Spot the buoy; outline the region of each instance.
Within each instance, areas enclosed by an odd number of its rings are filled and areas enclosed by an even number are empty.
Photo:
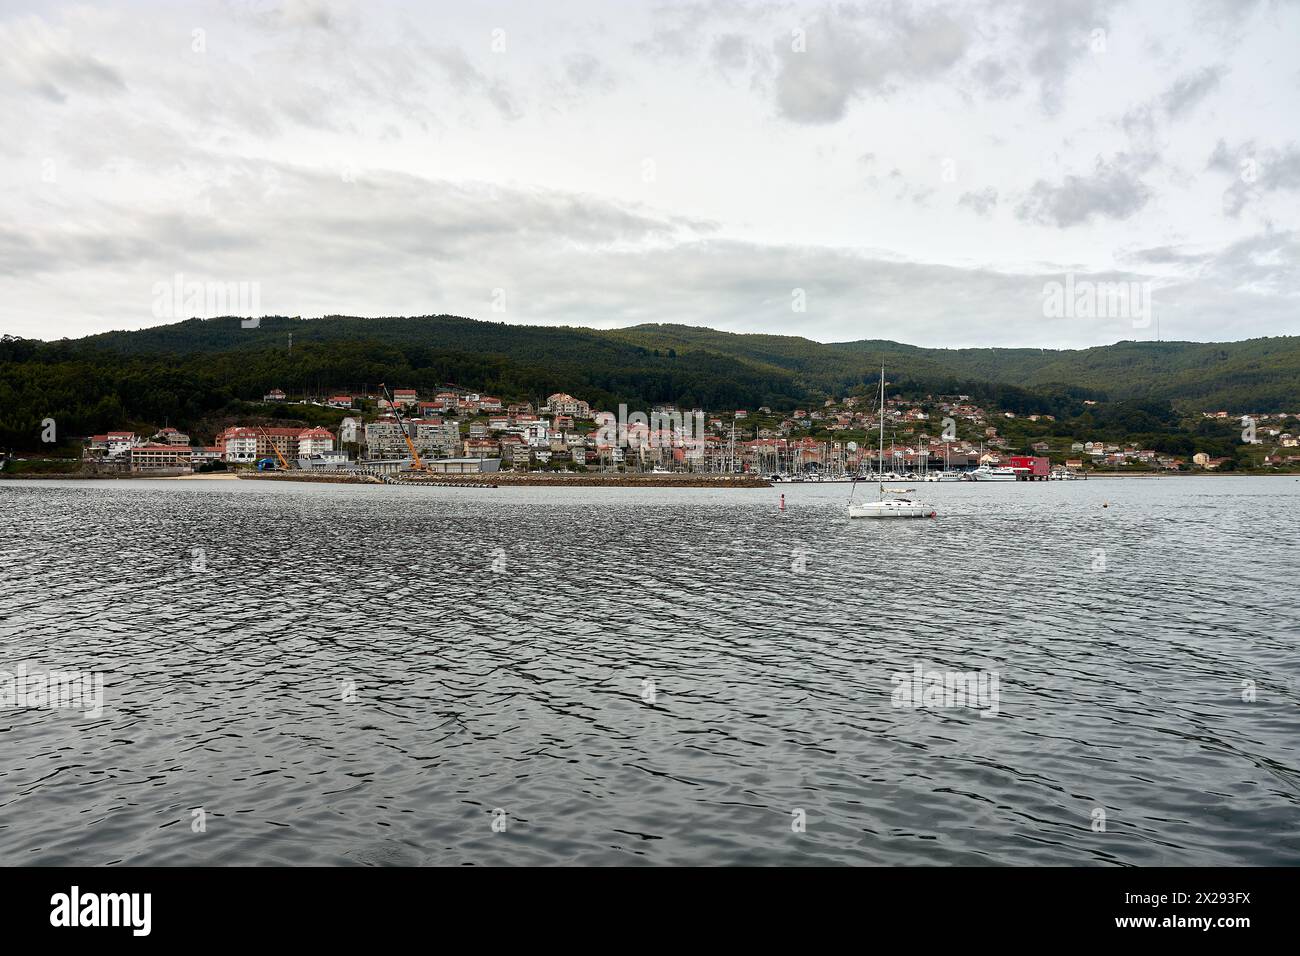
[[[1107,502],[1103,504],[1103,508],[1108,508],[1109,506],[1108,502]]]
[[[785,497],[783,493],[780,496],[780,510],[783,512],[785,509]]]

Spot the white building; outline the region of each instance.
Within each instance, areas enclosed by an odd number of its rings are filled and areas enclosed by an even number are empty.
[[[527,444],[533,446],[549,444],[549,425],[544,419],[525,423],[521,426],[519,432]]]
[[[138,436],[130,432],[108,432],[106,438],[106,456],[110,458],[116,458],[128,453],[132,448],[142,444]]]
[[[340,442],[345,444],[354,443],[361,442],[362,424],[361,418],[345,417],[340,424]]]
[[[306,458],[332,451],[334,446],[334,440],[332,434],[327,430],[319,427],[303,431],[298,438],[298,457]]]
[[[236,428],[226,433],[224,454],[227,463],[246,463],[255,461],[257,457],[258,445],[258,436],[255,430],[247,428]]]

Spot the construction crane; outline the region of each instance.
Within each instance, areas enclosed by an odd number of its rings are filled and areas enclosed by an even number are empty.
[[[282,469],[287,470],[292,470],[292,467],[280,451],[278,447],[267,433],[264,428],[258,425],[258,430],[264,438],[278,460]]]
[[[428,470],[420,457],[415,445],[406,428],[393,396],[384,383],[380,383],[380,387],[389,401],[390,407],[399,425],[412,459],[412,470],[422,472]]]

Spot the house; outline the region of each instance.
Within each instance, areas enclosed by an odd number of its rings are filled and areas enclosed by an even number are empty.
[[[286,395],[282,390],[278,389],[273,389],[264,395],[264,401],[269,402],[284,402],[286,399]]]
[[[548,422],[541,420],[525,423],[522,427],[520,433],[525,443],[532,445],[540,445],[547,444],[549,436]]]
[[[1040,454],[1049,452],[1051,447],[1049,443],[1045,441],[1039,441],[1031,444],[1031,449]]]
[[[353,403],[353,396],[345,395],[336,395],[328,398],[326,404],[330,407],[346,409],[351,408]]]
[[[748,414],[747,410],[742,409],[734,411],[734,418],[737,420],[747,419]]]
[[[176,428],[166,427],[161,430],[152,437],[150,441],[158,443],[189,446],[189,435],[179,432]]]
[[[1065,467],[1070,470],[1080,470],[1083,466],[1083,459],[1067,459],[1065,463]]]
[[[394,403],[408,407],[413,407],[419,402],[417,389],[395,389],[393,392],[393,399]]]
[[[588,419],[592,417],[589,403],[577,399],[566,393],[556,393],[548,396],[546,410],[554,414],[566,414],[577,418]]]
[[[478,405],[481,410],[487,412],[498,412],[502,410],[502,404],[499,398],[484,395],[479,398]]]
[[[105,452],[107,458],[117,458],[127,454],[131,448],[143,444],[138,436],[131,432],[109,432],[105,437]]]

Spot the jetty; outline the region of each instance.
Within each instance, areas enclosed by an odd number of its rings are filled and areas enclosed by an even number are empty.
[[[565,474],[522,472],[490,472],[461,474],[406,472],[378,475],[357,471],[333,472],[271,471],[239,473],[241,480],[295,481],[442,487],[603,487],[674,488],[769,488],[772,484],[767,478],[753,474],[631,473],[575,473]]]

